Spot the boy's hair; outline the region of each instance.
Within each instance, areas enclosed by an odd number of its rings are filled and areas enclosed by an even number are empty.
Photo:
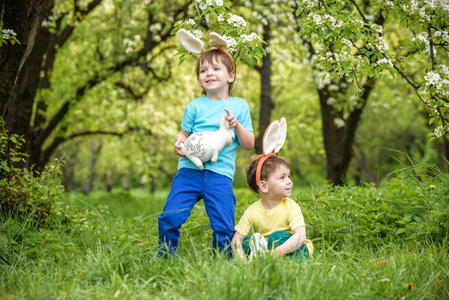
[[[214,61],[222,63],[226,67],[228,72],[230,73],[234,73],[235,77],[233,82],[229,83],[228,93],[230,97],[232,95],[232,91],[233,85],[235,81],[236,75],[236,70],[234,70],[234,64],[230,57],[223,52],[223,51],[216,49],[211,49],[202,53],[198,59],[197,64],[195,69],[197,77],[199,77],[200,68],[202,64],[206,62],[210,64],[212,64]],[[203,94],[207,94],[205,90],[203,90]]]
[[[263,164],[261,170],[260,179],[265,180],[281,165],[283,165],[290,169],[290,166],[288,162],[284,157],[280,156],[269,156]],[[256,171],[259,160],[262,158],[262,155],[253,155],[250,160],[247,170],[247,182],[249,186],[254,192],[258,193],[259,189],[256,183]]]

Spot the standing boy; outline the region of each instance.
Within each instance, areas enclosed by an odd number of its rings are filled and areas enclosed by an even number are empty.
[[[225,50],[213,48],[201,54],[197,63],[196,70],[198,85],[203,88],[205,96],[195,99],[186,107],[181,125],[181,131],[177,136],[173,151],[180,156],[178,167],[178,172],[172,183],[172,187],[167,199],[162,214],[158,216],[159,239],[159,256],[176,255],[180,234],[180,227],[186,222],[196,202],[203,199],[213,233],[213,250],[226,251],[229,256],[231,252],[229,244],[234,232],[236,199],[234,194],[232,185],[235,169],[236,151],[239,145],[246,150],[251,150],[254,146],[254,137],[248,103],[242,99],[231,96],[232,89],[236,76],[235,64],[232,58]],[[219,116],[226,112],[226,119],[235,132],[236,137],[230,146],[224,147],[215,163],[204,162],[204,170],[200,170],[188,159],[181,153],[181,146],[190,134],[201,131],[215,131],[219,129]]]

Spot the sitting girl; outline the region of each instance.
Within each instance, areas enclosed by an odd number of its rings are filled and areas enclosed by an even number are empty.
[[[306,232],[304,219],[298,204],[289,198],[292,190],[292,182],[290,178],[290,166],[285,158],[274,155],[267,157],[260,155],[253,157],[247,171],[247,182],[251,189],[261,195],[261,199],[248,207],[235,227],[236,231],[233,236],[231,244],[233,253],[245,261],[245,253],[250,254],[250,258],[258,252],[269,252],[274,257],[279,257],[284,255],[304,261],[313,254],[313,245],[311,241],[306,239]],[[249,236],[252,227],[255,235]]]

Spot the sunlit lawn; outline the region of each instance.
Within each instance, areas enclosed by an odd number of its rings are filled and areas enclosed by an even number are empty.
[[[265,256],[245,264],[235,260],[212,256],[210,230],[201,201],[192,212],[192,216],[183,227],[179,255],[175,260],[165,260],[157,257],[157,215],[162,209],[168,190],[159,191],[153,196],[143,189],[135,189],[130,192],[116,191],[109,193],[98,191],[87,196],[75,193],[67,194],[64,205],[71,222],[61,222],[49,227],[32,228],[31,223],[9,219],[1,225],[1,261],[0,270],[2,299],[107,299],[111,298],[130,299],[367,299],[435,299],[449,298],[449,247],[447,239],[418,238],[414,240],[390,240],[380,244],[370,243],[357,235],[335,238],[332,231],[321,229],[311,223],[308,237],[313,239],[317,252],[306,264],[284,258],[275,260]],[[293,197],[309,212],[305,215],[314,220],[314,214],[322,214],[319,201],[311,200],[326,192],[298,190]],[[237,209],[238,219],[246,205],[257,198],[245,189],[237,189],[236,194],[240,200]],[[350,193],[356,196],[367,190],[348,189],[328,192],[334,199]],[[337,210],[327,212],[339,218]],[[77,205],[76,214],[69,210]],[[447,202],[440,209],[447,209]],[[328,215],[320,218],[330,220]]]

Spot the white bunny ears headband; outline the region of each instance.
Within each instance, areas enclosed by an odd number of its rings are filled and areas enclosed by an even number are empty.
[[[263,164],[270,156],[275,156],[277,152],[281,149],[286,139],[287,129],[287,125],[286,120],[283,116],[279,121],[277,120],[270,123],[266,130],[264,134],[262,145],[263,147],[263,151],[262,156],[258,163],[256,170],[256,184],[258,187],[260,180],[261,172]]]
[[[186,30],[181,28],[178,32],[178,38],[181,43],[184,47],[189,53],[193,53],[200,54],[204,52],[204,45],[203,41],[196,37]],[[227,55],[231,60],[233,64],[234,72],[235,70],[235,63],[232,57],[225,49],[228,45],[227,41],[221,36],[215,32],[211,32],[209,36],[209,43],[212,48],[210,49],[216,49],[221,51]]]

